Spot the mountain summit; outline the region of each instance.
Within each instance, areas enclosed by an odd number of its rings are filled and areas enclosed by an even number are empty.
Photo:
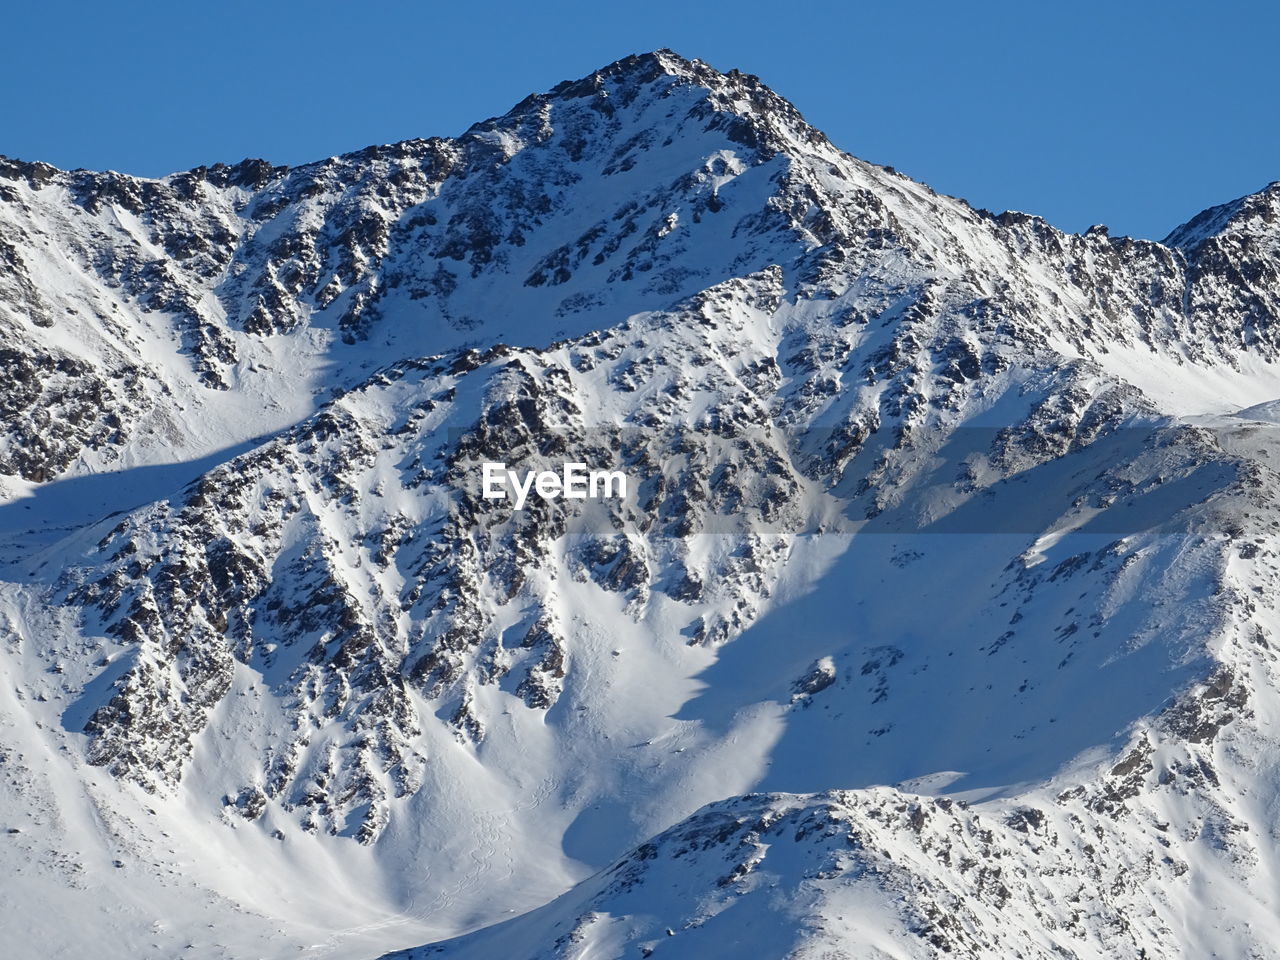
[[[410,957],[1261,957],[1279,937],[1271,815],[1280,785],[1272,769],[1277,507],[1272,402],[1280,398],[1280,228],[1275,187],[1196,216],[1162,243],[1059,231],[1032,215],[981,211],[840,151],[756,78],[660,52],[627,58],[446,139],[410,140],[291,169],[252,159],[148,180],[0,159],[0,412],[0,766],[11,869],[3,923],[17,956]],[[576,463],[627,477],[626,496],[599,500],[487,498],[484,464],[532,478]]]

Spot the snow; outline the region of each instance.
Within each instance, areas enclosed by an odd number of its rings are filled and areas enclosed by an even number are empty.
[[[224,227],[237,253],[203,273],[171,256],[153,218],[111,201],[94,215],[67,189],[15,183],[0,215],[43,299],[65,311],[47,328],[4,310],[16,344],[107,369],[139,364],[140,394],[108,396],[129,422],[124,442],[83,447],[53,481],[0,477],[0,831],[9,874],[2,922],[25,955],[350,958],[440,942],[446,957],[567,956],[931,956],[927,930],[963,956],[1122,956],[1245,956],[1275,939],[1275,697],[1271,474],[1280,370],[1272,353],[1204,345],[1197,324],[1233,321],[1138,307],[1154,284],[1183,283],[1184,262],[1154,244],[1118,256],[1104,237],[1068,237],[1028,219],[1006,225],[837,150],[758,89],[665,54],[652,81],[606,72],[595,96],[552,96],[448,143],[399,145],[275,174],[258,190],[203,183],[178,232]],[[651,444],[642,490],[669,480],[668,497],[711,486],[698,458],[734,464],[744,506],[711,491],[691,533],[640,507],[640,490],[525,547],[514,587],[502,522],[449,532],[464,485],[444,453],[515,409],[512,435],[551,420],[569,436],[604,444],[620,426]],[[85,724],[128,678],[142,746],[168,750],[164,727],[197,715],[178,784],[156,769],[134,781],[86,762]],[[438,645],[461,602],[471,602],[454,674],[438,693],[407,682],[405,719],[378,699]],[[268,582],[239,609],[210,609],[193,572],[219,545]],[[612,588],[583,553],[604,538],[635,553],[640,583]],[[546,651],[525,640],[545,621],[565,660],[541,706],[521,690]],[[228,663],[228,686],[202,715],[184,669],[212,649]],[[165,262],[196,317],[148,307],[140,269]],[[192,339],[201,323],[227,337],[236,359],[210,361],[228,389],[202,381]],[[254,302],[295,269],[314,272],[259,331],[247,329]],[[296,760],[253,819],[226,802]],[[753,116],[768,151],[728,135],[724,120]],[[136,644],[107,629],[136,613],[155,632]],[[789,485],[770,516],[752,498],[771,481]],[[441,545],[457,582],[433,581],[431,548]],[[385,251],[356,228],[390,224]],[[243,648],[230,653],[238,615],[252,624]],[[203,509],[183,510],[197,482],[209,488]],[[442,155],[466,171],[425,178]],[[384,817],[369,843],[357,842],[372,812]],[[546,467],[529,443],[511,462]],[[187,577],[169,607],[164,576]],[[377,312],[347,321],[364,296]],[[384,763],[377,737],[403,752]],[[1134,750],[1151,770],[1126,774]]]

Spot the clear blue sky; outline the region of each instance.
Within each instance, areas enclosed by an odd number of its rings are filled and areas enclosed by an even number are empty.
[[[1025,209],[1073,231],[1101,221],[1117,232],[1157,238],[1204,207],[1253,191],[1280,177],[1280,12],[1273,2],[1112,0],[1108,2],[793,2],[637,0],[631,3],[495,2],[228,0],[224,2],[48,2],[10,3],[0,24],[0,153],[69,167],[110,168],[146,176],[253,155],[292,164],[413,136],[452,135],[563,79],[579,77],[624,55],[665,46],[724,70],[734,67],[759,75],[842,148],[990,209]]]

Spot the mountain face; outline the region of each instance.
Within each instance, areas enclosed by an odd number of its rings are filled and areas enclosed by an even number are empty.
[[[252,160],[147,180],[0,159],[0,540],[0,763],[7,936],[14,956],[193,957],[694,957],[1264,957],[1277,940],[1276,771],[1276,399],[1280,397],[1280,185],[1198,215],[1161,242],[1063,233],[1023,213],[990,214],[839,151],[758,79],[661,52],[625,59],[446,140],[406,141],[292,169]],[[583,500],[485,497],[484,463],[522,473],[577,463],[626,476],[626,496]]]

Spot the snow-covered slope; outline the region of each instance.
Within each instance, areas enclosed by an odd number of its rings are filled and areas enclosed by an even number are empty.
[[[1026,214],[991,215],[839,151],[758,80],[662,52],[626,59],[447,140],[408,141],[289,170],[254,160],[147,181],[4,160],[0,167],[0,309],[8,375],[0,383],[0,570],[2,843],[10,864],[5,920],[18,954],[371,958],[401,948],[453,957],[772,956],[1263,956],[1276,937],[1274,715],[1275,472],[1266,425],[1280,390],[1280,240],[1275,187],[1196,217],[1162,243],[1059,232]],[[512,504],[480,496],[480,464],[491,459],[521,470],[578,461],[629,475],[625,500]]]

